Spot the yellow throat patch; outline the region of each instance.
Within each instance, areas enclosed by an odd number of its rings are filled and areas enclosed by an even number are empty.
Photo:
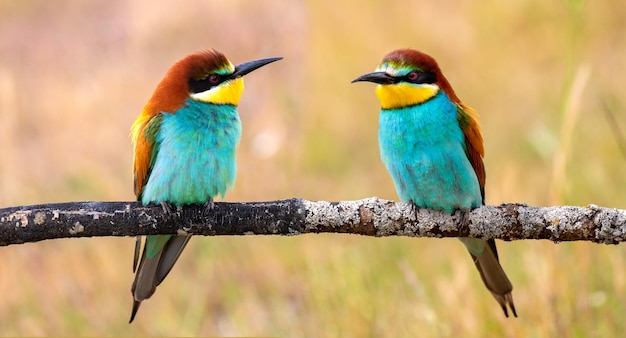
[[[416,85],[402,82],[397,84],[379,85],[376,86],[376,94],[380,101],[382,109],[396,109],[423,103],[436,95],[439,90],[439,86],[432,84],[426,84]]]
[[[239,103],[243,92],[244,86],[242,77],[237,77],[237,78],[223,82],[217,86],[203,92],[193,94],[189,95],[196,100],[214,104],[228,104],[237,106]]]

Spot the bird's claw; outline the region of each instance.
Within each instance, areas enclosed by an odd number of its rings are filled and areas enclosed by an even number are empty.
[[[462,210],[459,210],[460,215],[459,226],[459,237],[467,237],[462,234],[465,232],[469,233],[469,226],[470,220],[469,222],[469,217],[471,210],[464,209],[460,209]]]
[[[213,199],[210,199],[204,203],[205,212],[206,211],[208,212],[213,210],[215,206]]]
[[[411,210],[411,211],[414,215],[416,219],[418,219],[417,215],[420,209],[413,201],[409,202],[409,203]]]
[[[165,214],[170,215],[174,213],[174,210],[178,210],[176,209],[178,208],[171,203],[166,201],[164,201],[160,203],[162,207]]]

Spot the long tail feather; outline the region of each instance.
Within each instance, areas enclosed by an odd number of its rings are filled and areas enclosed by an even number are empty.
[[[168,241],[161,251],[149,259],[146,254],[146,246],[144,246],[143,254],[139,263],[131,289],[133,296],[133,307],[131,317],[129,323],[133,321],[135,316],[142,301],[151,297],[154,293],[157,287],[163,280],[171,270],[188,242],[191,236],[172,236]]]
[[[138,310],[141,303],[140,301],[133,300],[133,304],[131,316],[129,322],[129,324],[132,323]]]
[[[160,262],[157,271],[155,279],[156,279],[156,286],[158,286],[165,278],[171,270],[174,265],[187,244],[191,237],[192,236],[173,236],[168,242],[164,248],[162,252]]]
[[[512,285],[499,262],[494,239],[488,240],[483,252],[481,256],[476,256],[470,252],[475,264],[486,287],[492,294],[501,307],[506,317],[509,317],[508,311],[508,307],[510,307],[512,313],[516,318],[517,315],[512,296]]]

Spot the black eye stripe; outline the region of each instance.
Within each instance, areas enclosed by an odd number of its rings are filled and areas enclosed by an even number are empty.
[[[190,93],[194,94],[203,92],[217,86],[229,78],[226,76],[221,76],[218,74],[211,74],[202,80],[189,79],[188,84]],[[216,80],[213,75],[217,76],[217,82]]]
[[[431,71],[422,72],[417,70],[416,75],[417,75],[415,79],[412,80],[408,78],[410,73],[400,78],[402,80],[401,81],[418,84],[435,84],[437,81],[437,77],[435,73]]]

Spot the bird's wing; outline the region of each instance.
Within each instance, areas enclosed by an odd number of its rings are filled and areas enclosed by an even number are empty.
[[[156,137],[162,122],[163,115],[159,113],[157,114],[146,114],[144,111],[140,116],[133,124],[132,129],[132,136],[134,147],[134,191],[138,200],[141,200],[141,196],[157,157],[159,146]]]
[[[158,154],[159,145],[156,139],[157,134],[162,122],[162,114],[149,114],[145,108],[137,120],[133,124],[131,130],[131,135],[134,147],[134,164],[133,168],[134,178],[134,190],[137,200],[141,201],[143,189],[147,183],[150,174]],[[139,256],[141,249],[141,236],[137,236],[134,255],[133,266],[133,271],[136,271],[139,260]]]
[[[461,103],[457,104],[457,117],[461,128],[465,137],[465,152],[475,172],[479,182],[483,204],[485,195],[484,191],[486,175],[483,161],[484,153],[483,139],[482,138],[479,125],[478,116],[474,109]]]

